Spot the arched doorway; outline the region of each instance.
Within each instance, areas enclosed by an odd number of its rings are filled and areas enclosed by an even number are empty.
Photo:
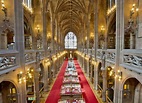
[[[0,83],[0,102],[3,103],[18,103],[17,96],[17,90],[14,84],[8,81],[4,81]]]
[[[141,100],[142,95],[141,90],[142,92],[142,84],[135,78],[130,78],[128,79],[124,82],[122,96],[122,103],[142,103],[142,98]]]

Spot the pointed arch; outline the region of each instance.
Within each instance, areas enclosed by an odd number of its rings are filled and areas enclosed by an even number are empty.
[[[72,32],[68,32],[66,36],[65,37],[65,49],[77,49],[77,39],[76,35]]]

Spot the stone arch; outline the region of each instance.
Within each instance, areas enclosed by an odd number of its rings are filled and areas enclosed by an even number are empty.
[[[1,82],[0,85],[0,95],[1,93],[0,97],[0,101],[3,103],[10,103],[10,102],[14,103],[18,103],[19,100],[17,99],[19,99],[17,93],[18,95],[19,91],[18,88],[14,82],[14,81],[9,80],[5,80]]]
[[[131,78],[135,78],[137,80],[142,84],[141,80],[138,79],[134,77],[129,75],[130,76],[128,76],[124,79],[123,80],[121,84],[122,84],[121,87],[122,89],[123,87],[123,86],[126,81],[127,80]]]
[[[122,95],[121,93],[122,97],[122,103],[134,103],[135,97],[134,99],[135,95],[135,90],[138,85],[140,82],[138,81],[139,80],[134,77],[127,77],[129,78],[125,79],[125,81],[123,81],[122,87],[123,85],[122,90]]]

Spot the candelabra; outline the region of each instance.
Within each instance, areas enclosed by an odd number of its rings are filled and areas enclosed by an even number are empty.
[[[5,15],[4,21],[5,20],[7,20],[7,8],[5,7],[4,0],[1,0],[2,8],[1,8]]]
[[[26,82],[26,78],[23,73],[22,71],[18,74],[17,75],[18,83],[20,84],[24,82]]]

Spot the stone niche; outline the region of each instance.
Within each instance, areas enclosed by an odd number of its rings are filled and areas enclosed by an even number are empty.
[[[1,35],[0,33],[0,49],[7,49],[7,34],[6,33],[2,33]]]

